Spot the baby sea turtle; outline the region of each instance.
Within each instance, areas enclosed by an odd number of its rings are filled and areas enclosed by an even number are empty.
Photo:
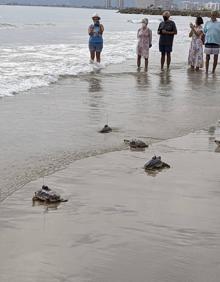
[[[40,188],[42,189],[36,192],[35,193],[32,199],[34,201],[39,201],[47,203],[54,203],[67,202],[67,200],[61,198],[61,196],[57,193],[51,190],[48,186],[44,185]]]
[[[129,145],[131,149],[132,148],[139,148],[143,149],[144,148],[148,148],[146,147],[150,146],[141,140],[136,139],[128,140],[126,140],[125,138],[124,143]]]
[[[106,125],[98,132],[103,133],[108,133],[112,131],[112,129],[107,125]]]
[[[171,166],[166,163],[162,161],[160,156],[156,157],[158,156],[153,156],[151,160],[147,162],[144,166],[144,168],[146,171],[151,170],[159,170],[165,168],[171,168],[169,167]]]

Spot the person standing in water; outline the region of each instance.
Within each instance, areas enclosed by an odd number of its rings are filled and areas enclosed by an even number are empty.
[[[177,29],[174,21],[172,21],[168,18],[170,18],[170,13],[169,11],[165,11],[163,14],[163,17],[164,21],[160,23],[159,27],[158,28],[158,34],[160,35],[159,44],[159,50],[161,53],[161,70],[163,70],[166,56],[167,56],[167,68],[168,70],[171,62],[171,55],[173,43],[174,35],[178,34],[177,33]]]
[[[205,27],[204,25],[205,41],[205,51],[204,51],[206,55],[206,73],[208,73],[210,57],[210,55],[214,55],[213,67],[212,71],[213,75],[215,72],[216,66],[217,68],[219,50],[220,46],[220,23],[218,20],[217,22],[218,12],[216,11],[212,11],[211,14],[211,20],[206,22]]]
[[[93,63],[96,57],[96,60],[99,64],[101,61],[101,54],[103,47],[103,38],[102,36],[104,31],[104,27],[100,22],[101,17],[97,14],[95,14],[92,16],[93,24],[90,25],[88,31],[89,37],[90,35],[89,42],[90,58],[91,58],[90,62]]]
[[[201,69],[203,66],[203,42],[202,38],[204,37],[203,29],[202,27],[203,21],[202,17],[197,17],[194,26],[191,22],[190,25],[191,30],[188,36],[192,38],[192,39],[189,51],[188,63],[191,67],[192,70],[194,70],[198,71],[200,67]]]
[[[141,58],[142,56],[145,60],[145,68],[146,72],[148,68],[149,48],[153,47],[152,46],[152,32],[148,27],[148,19],[146,18],[142,20],[142,26],[139,30],[138,28],[137,36],[138,40],[137,49],[137,65],[138,69],[140,68],[141,64]]]

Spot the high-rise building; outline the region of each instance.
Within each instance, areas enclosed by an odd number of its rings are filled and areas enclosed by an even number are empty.
[[[205,6],[207,9],[214,10],[220,10],[220,3],[218,2],[209,2],[205,4]]]
[[[121,9],[122,8],[124,8],[124,0],[117,0],[117,7]],[[110,0],[105,0],[105,7],[108,8],[112,8],[112,1]]]

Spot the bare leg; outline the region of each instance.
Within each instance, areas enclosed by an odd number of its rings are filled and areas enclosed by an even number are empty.
[[[101,52],[96,52],[96,59],[99,64],[101,61]]]
[[[208,71],[209,67],[210,55],[206,55],[206,73],[208,73]]]
[[[161,53],[161,70],[163,70],[165,61],[165,53]]]
[[[145,61],[145,71],[149,70],[148,69],[148,58],[146,58]]]
[[[216,67],[217,67],[218,59],[218,55],[214,55],[213,68],[212,72],[214,75],[215,71]]]
[[[95,58],[95,51],[90,51],[90,57],[93,62]]]
[[[140,68],[141,64],[141,57],[142,56],[138,55],[137,60],[137,67]]]
[[[167,68],[168,70],[171,62],[171,53],[167,53]]]

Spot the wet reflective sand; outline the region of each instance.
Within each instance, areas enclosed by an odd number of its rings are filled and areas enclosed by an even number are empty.
[[[2,200],[14,191],[21,188],[24,184],[43,175],[50,174],[64,167],[73,161],[84,157],[124,149],[122,140],[141,137],[146,141],[153,142],[160,140],[181,136],[195,130],[208,127],[216,123],[219,118],[219,106],[220,102],[219,87],[220,80],[219,75],[206,77],[203,72],[197,73],[188,71],[184,65],[173,64],[170,71],[160,72],[156,63],[152,62],[148,73],[136,71],[135,62],[131,60],[124,64],[111,66],[103,70],[87,75],[60,80],[60,82],[49,87],[41,88],[10,98],[0,99],[0,130],[1,134],[0,143],[1,152],[0,157],[0,171],[1,175],[0,184],[0,196]],[[113,133],[107,136],[96,133],[108,122],[113,129]]]
[[[32,206],[32,193],[42,185],[42,179],[30,183],[1,204],[0,237],[0,280],[5,282],[10,281],[24,282],[39,281],[141,281],[182,281],[217,282],[220,272],[220,258],[219,189],[219,154],[215,152],[216,147],[212,133],[202,131],[179,138],[154,144],[144,152],[127,151],[115,152],[76,161],[66,169],[45,178],[47,184],[70,200],[57,206]],[[164,160],[172,167],[155,175],[147,175],[143,168],[144,163],[151,158],[154,153],[160,154]]]

